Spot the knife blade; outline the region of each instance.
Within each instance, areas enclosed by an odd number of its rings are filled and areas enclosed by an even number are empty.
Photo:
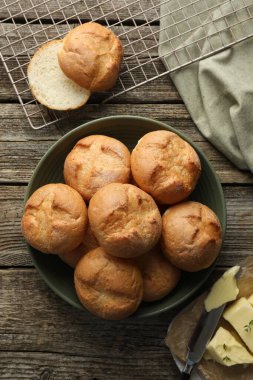
[[[189,348],[186,364],[184,369],[181,375],[180,380],[189,379],[193,368],[202,358],[206,348],[207,343],[209,342],[212,337],[226,305],[226,303],[218,308],[214,309],[209,312],[204,311],[199,320],[188,345],[188,350]]]
[[[192,371],[194,367],[202,358],[204,354],[207,345],[211,339],[214,333],[219,321],[228,302],[226,302],[219,307],[214,309],[209,312],[205,310],[202,314],[195,328],[191,338],[188,344],[188,353],[186,363],[183,371],[181,374],[180,380],[184,380],[189,379]],[[234,277],[238,280],[240,276],[241,272],[241,268]]]

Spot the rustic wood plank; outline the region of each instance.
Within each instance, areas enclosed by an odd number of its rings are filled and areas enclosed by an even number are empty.
[[[23,201],[26,188],[25,186],[17,186],[13,187],[5,186],[0,186],[0,208],[1,212],[0,221],[1,226],[0,235],[0,266],[31,266],[32,262],[30,257],[28,254],[24,240],[21,233],[21,228],[20,224],[23,211]]]
[[[11,1],[9,8],[12,17],[17,20],[23,21],[22,14],[23,12],[27,19],[35,20],[39,17],[50,22],[60,20],[64,20],[65,17],[75,20],[77,13],[81,19],[87,21],[93,20],[101,17],[101,21],[104,14],[110,22],[118,21],[118,17],[123,20],[127,18],[133,18],[137,21],[144,21],[145,17],[141,12],[146,9],[145,15],[150,19],[157,19],[159,10],[159,3],[148,0],[135,1],[109,0],[102,0],[94,2],[94,0],[79,1],[75,0],[64,0],[59,1],[55,0],[32,0],[22,0],[22,2]],[[8,18],[10,15],[6,7],[1,7],[1,18]],[[93,8],[89,13],[88,11],[92,6]],[[32,8],[36,7],[36,13]],[[64,16],[61,10],[64,8]],[[156,4],[155,8],[152,6]],[[102,4],[100,7],[97,5]],[[149,9],[153,7],[154,9]]]
[[[26,63],[40,45],[45,43],[49,40],[62,38],[74,27],[78,25],[77,23],[73,25],[63,24],[56,25],[50,24],[43,24],[43,19],[41,24],[16,24],[15,26],[11,23],[4,23],[0,25],[0,46],[4,47],[1,51],[5,59],[14,55],[21,59],[21,63]],[[131,56],[135,53],[141,53],[139,58],[157,57],[158,55],[159,26],[153,25],[148,26],[144,25],[137,27],[126,26],[123,30],[122,26],[115,26],[113,29],[116,35],[118,35],[124,47],[124,56],[127,57]]]
[[[21,97],[23,101],[31,100],[32,98],[26,78],[27,68],[30,58],[34,53],[38,46],[44,43],[49,39],[63,37],[69,29],[67,25],[60,25],[56,28],[52,25],[45,25],[47,36],[40,25],[32,24],[29,27],[23,24],[18,25],[18,31],[14,30],[12,24],[7,23],[2,26],[8,37],[8,41],[4,36],[0,37],[0,46],[6,46],[7,42],[11,44],[10,46],[1,50],[7,66],[19,93],[22,93]],[[147,52],[145,48],[150,48],[156,44],[154,37],[152,36],[145,38],[145,45],[140,41],[141,36],[147,36],[153,32],[158,39],[158,26],[144,27],[130,33],[130,28],[125,28],[129,32],[128,36],[122,35],[122,43],[127,47],[124,49],[125,59],[122,68],[122,72],[126,70],[128,64],[128,70],[148,62],[152,56],[155,60],[152,64],[144,64],[143,69],[148,79],[164,72],[165,68],[160,59],[157,59],[157,49],[154,48]],[[133,102],[169,101],[180,101],[180,97],[169,79],[167,75],[166,76],[156,80],[140,90],[135,90],[120,96],[116,101]],[[140,69],[136,69],[132,72],[135,82],[135,84],[129,75],[124,76],[123,79],[125,88],[129,88],[136,84],[145,81],[145,77]],[[9,79],[6,73],[0,93],[0,100],[8,98],[8,93],[14,94],[13,89],[9,89]],[[112,94],[109,92],[105,94],[96,95],[97,100],[103,99]],[[122,88],[119,82],[114,89],[115,93],[121,92]],[[138,60],[134,57],[134,53],[145,51],[138,56]],[[120,34],[122,28],[116,28],[115,33]],[[130,47],[129,43],[129,38],[131,42],[135,41]],[[13,54],[17,57],[9,59]],[[13,99],[17,100],[16,95]]]
[[[72,308],[57,297],[45,284],[35,269],[29,268],[32,264],[20,231],[20,223],[25,186],[21,185],[30,178],[31,173],[38,161],[52,143],[72,128],[68,123],[34,132],[29,126],[20,106],[13,104],[0,104],[0,169],[3,181],[8,183],[17,182],[19,186],[0,186],[0,264],[4,269],[0,270],[0,378],[4,380],[22,379],[61,380],[149,380],[178,379],[178,371],[163,341],[168,324],[179,309],[154,318],[143,320],[131,320],[115,323],[98,320],[87,313]],[[97,95],[91,99],[90,104],[79,115],[79,120],[88,121],[105,115],[126,114],[134,114],[152,117],[171,124],[187,134],[202,147],[214,165],[223,183],[253,184],[253,177],[248,173],[238,171],[203,138],[194,126],[184,106],[180,104],[153,104],[157,103],[181,103],[181,100],[168,76],[114,99],[113,103],[129,103],[100,106],[96,104],[102,100],[104,95]],[[252,208],[253,188],[248,186],[224,186],[228,209],[228,230],[220,262],[221,266],[230,266],[251,253],[253,240],[253,213]],[[16,96],[2,65],[0,65],[1,86],[0,102],[17,102]],[[50,0],[48,5],[56,21],[62,19],[62,13],[56,10],[60,4],[70,4],[74,0]],[[26,10],[32,3],[38,5],[37,13],[42,17],[48,11],[41,0],[22,0],[22,7]],[[75,9],[66,9],[67,16],[72,16],[77,12],[83,12],[82,19],[90,19],[90,15],[84,13],[84,2],[80,1]],[[20,30],[21,36],[39,31],[40,25],[32,24],[30,30],[24,25]],[[5,23],[4,28],[10,32],[9,37],[12,42],[17,38],[11,24]],[[42,30],[36,37],[36,44],[46,42],[46,37]],[[24,48],[23,42],[13,45],[16,53],[20,53]],[[31,38],[24,41],[27,49],[34,46],[35,40]],[[50,38],[57,38],[57,33],[54,27],[48,28]],[[28,88],[26,83],[20,81],[17,85],[20,92]],[[20,64],[28,62],[28,56],[22,53],[19,58]],[[19,68],[13,72],[14,80],[19,79],[22,72]],[[65,33],[67,29],[66,25],[58,25],[59,34]],[[20,5],[14,1],[13,14],[18,13]],[[1,9],[0,18],[8,17],[7,9]],[[33,11],[27,11],[26,16],[32,19],[37,16]],[[150,0],[141,0],[143,8],[150,6]],[[23,94],[23,99],[28,102],[31,98],[30,92]],[[16,68],[17,62],[9,61],[9,69]],[[110,11],[108,1],[102,9],[105,13]],[[116,0],[113,5],[125,4],[125,0]],[[112,23],[118,17],[113,13],[109,18]],[[132,33],[131,40],[138,39],[138,33]],[[124,18],[129,15],[124,9],[120,16]],[[135,18],[140,23],[145,19],[141,15]],[[150,47],[154,40],[150,37],[146,42]],[[212,276],[213,279],[221,272],[218,268]],[[25,265],[26,269],[7,269]],[[47,27],[52,18],[45,16]],[[116,33],[121,33],[123,28],[115,28]],[[99,16],[98,10],[94,9],[94,17]],[[157,31],[156,25],[151,27],[152,32]],[[143,34],[147,35],[147,28],[143,27]],[[162,64],[158,63],[158,71],[162,70]],[[138,3],[132,11],[138,12]],[[151,56],[156,57],[157,53],[154,49]],[[29,106],[28,111],[34,110],[35,106]],[[93,0],[86,0],[86,3],[94,4]],[[18,21],[23,22],[22,17],[16,16]],[[130,50],[126,50],[126,56],[132,54]],[[141,60],[145,59],[146,54],[142,54]],[[135,48],[140,50],[140,42]],[[136,63],[132,59],[130,67]],[[126,39],[122,37],[122,41],[126,44]],[[0,47],[4,40],[0,38]],[[155,13],[147,16],[155,17]]]
[[[104,115],[110,116],[119,115],[135,115],[152,117],[169,123],[176,127],[181,128],[197,141],[205,141],[194,126],[186,109],[183,105],[169,104],[165,105],[147,104],[138,105],[126,104],[109,104],[105,105],[99,104],[90,104],[85,106],[82,111],[77,111],[72,113],[71,121],[67,120],[63,123],[41,129],[35,131],[31,129],[25,117],[22,107],[16,104],[0,104],[1,117],[0,124],[0,141],[31,141],[49,140],[54,141],[72,129],[74,125],[104,117]],[[29,113],[37,111],[37,107],[33,105],[28,105],[27,109]],[[39,115],[34,118],[35,127],[41,119]]]
[[[96,119],[105,116],[112,116],[116,114],[127,114],[150,117],[167,123],[177,128],[188,135],[192,139],[197,142],[206,140],[199,132],[192,121],[185,107],[173,104],[163,105],[152,104],[148,105],[126,105],[121,104],[115,105],[99,105],[91,104],[85,106],[81,115],[78,124]],[[0,120],[0,141],[10,142],[21,141],[28,141],[57,140],[73,128],[74,116],[71,120],[56,126],[49,126],[36,131],[30,128],[24,114],[21,106],[16,104],[0,104],[1,119]],[[30,106],[29,110],[35,110],[35,106]]]
[[[169,357],[169,353],[164,344],[164,339],[169,322],[175,313],[167,313],[161,316],[144,320],[133,320],[118,322],[106,322],[92,316],[86,312],[74,309],[61,300],[49,290],[35,270],[0,270],[1,282],[0,294],[1,298],[0,329],[1,344],[0,353],[0,379],[15,379],[18,372],[21,379],[27,380],[36,378],[45,379],[41,376],[47,367],[50,372],[50,379],[109,379],[142,379],[144,370],[148,372],[144,379],[176,379],[179,374]]]
[[[162,103],[183,103],[176,89],[168,75],[164,77],[158,78],[145,85],[143,85],[122,95],[120,95],[111,100],[110,103]],[[0,75],[1,79],[0,96],[0,102],[18,102],[18,98],[5,69],[0,61]],[[28,89],[28,83],[24,80],[16,84],[20,94],[22,92],[21,98],[25,103],[33,99],[31,92]],[[14,59],[9,62],[9,70],[15,69],[12,73],[13,80],[16,81],[22,78],[26,73],[26,67],[23,68],[23,73],[20,68],[14,69],[17,67],[17,63]],[[98,93],[92,98],[98,103],[111,95],[109,91],[105,93]],[[130,80],[127,78],[125,82],[127,87],[130,86]],[[117,84],[114,89],[116,93],[121,87]],[[162,64],[160,61],[157,65],[158,65],[162,71]],[[137,81],[141,79],[141,75],[137,75]],[[19,62],[25,62],[22,57]],[[133,60],[130,65],[134,64]]]
[[[54,353],[18,352],[6,352],[0,353],[0,375],[2,380],[33,380],[37,379],[44,380],[131,380],[178,380],[179,372],[173,361],[170,354],[166,348],[153,349],[151,353],[150,347],[148,353],[142,352],[142,357],[134,357],[134,348],[131,348],[131,355],[119,354],[117,349],[112,350],[107,347],[104,350],[112,352],[113,358],[109,356],[105,357],[101,349],[98,353],[99,357],[85,354],[71,355]],[[149,338],[143,343],[150,346],[152,342]],[[127,339],[126,345],[131,344],[131,339]],[[122,340],[120,333],[115,339]],[[103,338],[107,339],[107,335]],[[99,341],[94,344],[99,344]]]
[[[39,161],[46,152],[53,144],[56,140],[50,141],[28,141],[24,142],[22,141],[5,143],[6,142],[0,142],[0,182],[9,183],[23,183],[29,181],[34,170]],[[203,150],[214,167],[222,183],[232,183],[236,182],[241,183],[252,183],[253,180],[251,174],[245,172],[241,172],[235,168],[214,148],[207,142],[198,142],[198,146]]]
[[[253,242],[253,211],[252,207],[253,195],[253,187],[227,186],[224,190],[225,197],[227,204],[228,219],[227,224],[227,232],[224,245],[219,263],[226,266],[232,265],[251,253]],[[30,257],[27,251],[25,243],[20,231],[20,221],[22,216],[23,202],[25,186],[2,186],[0,189],[0,222],[1,226],[0,235],[0,266],[32,266]]]
[[[59,136],[64,134],[73,127],[72,121],[68,121],[63,125],[57,128],[53,126],[50,129],[51,134],[50,141],[41,141],[40,136],[43,136],[44,131],[32,131],[26,119],[20,106],[12,104],[0,104],[0,110],[2,117],[0,121],[0,157],[0,161],[1,181],[11,183],[28,181],[37,163],[47,150]],[[83,110],[74,114],[79,123],[88,121],[101,117],[127,114],[150,117],[159,120],[164,121],[180,130],[191,134],[193,129],[193,125],[189,115],[184,105],[180,104],[117,104],[97,105],[89,104]],[[253,176],[248,172],[244,172],[237,169],[220,153],[200,136],[200,134],[194,132],[192,136],[194,141],[202,148],[213,165],[223,183],[253,183]],[[26,108],[31,112],[36,109],[34,105],[30,105]],[[22,130],[20,138],[17,132]],[[15,159],[18,155],[19,159]]]
[[[34,269],[0,270],[1,285],[0,290],[0,337],[1,341],[0,354],[0,379],[5,380],[23,379],[60,380],[139,380],[144,379],[171,380],[178,379],[179,374],[169,352],[164,343],[167,328],[171,320],[181,308],[165,313],[159,316],[145,319],[130,319],[123,321],[113,322],[100,320],[85,311],[74,309],[55,295],[46,285]],[[211,278],[216,278],[221,271],[217,269]]]

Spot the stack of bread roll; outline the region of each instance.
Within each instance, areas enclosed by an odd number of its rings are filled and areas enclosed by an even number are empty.
[[[87,102],[92,92],[98,92],[108,90],[114,86],[118,77],[120,67],[123,55],[123,50],[121,42],[111,30],[95,22],[90,22],[80,25],[73,29],[65,36],[63,40],[54,40],[46,43],[39,48],[32,58],[28,66],[28,79],[31,91],[36,99],[42,104],[51,109],[58,110],[71,110],[79,108]]]
[[[75,288],[80,301],[89,311],[102,318],[115,320],[125,318],[135,312],[142,301],[149,302],[156,301],[171,293],[180,280],[181,271],[195,272],[209,267],[216,260],[221,244],[221,225],[216,215],[206,206],[200,203],[186,200],[197,184],[201,171],[201,165],[198,155],[190,145],[176,134],[165,130],[160,130],[148,133],[141,138],[131,154],[123,143],[111,137],[99,135],[88,136],[78,141],[66,158],[64,165],[64,174],[65,184],[48,184],[35,191],[27,202],[22,220],[22,229],[24,237],[31,246],[44,253],[57,254],[66,263],[75,269],[74,276]],[[167,205],[167,209],[161,217],[160,210]]]

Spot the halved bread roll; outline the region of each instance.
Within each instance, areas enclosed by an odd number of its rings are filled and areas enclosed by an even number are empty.
[[[59,110],[71,110],[76,109],[84,105],[88,100],[90,96],[90,91],[79,86],[65,75],[59,66],[57,54],[62,45],[62,40],[54,40],[45,44],[35,53],[28,66],[28,79],[31,91],[36,99],[42,104],[50,109]]]

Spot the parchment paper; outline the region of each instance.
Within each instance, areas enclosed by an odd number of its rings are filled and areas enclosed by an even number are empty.
[[[186,361],[187,349],[187,345],[199,318],[204,308],[204,300],[206,296],[206,292],[180,313],[172,322],[169,328],[165,341],[166,344],[171,351],[173,355],[182,361]],[[244,366],[240,365],[226,367],[212,361],[202,359],[198,366],[198,370],[202,378],[206,380],[253,380],[253,365]],[[245,296],[246,297],[250,296],[253,292],[253,256],[246,259],[241,265],[242,270],[238,284],[240,290],[239,297]],[[217,328],[223,326],[231,331],[231,326],[222,318]],[[235,332],[234,335],[238,335]]]

